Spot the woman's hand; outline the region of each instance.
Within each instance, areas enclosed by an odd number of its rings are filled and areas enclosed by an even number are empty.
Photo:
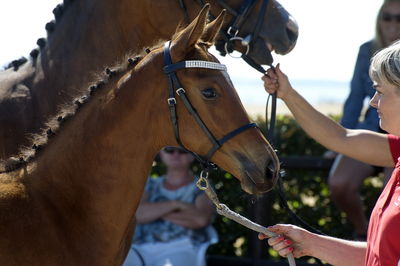
[[[271,68],[267,70],[266,74],[261,78],[264,82],[264,87],[267,92],[272,94],[273,93],[277,92],[277,97],[283,99],[284,101],[284,99],[287,95],[293,89],[289,81],[287,76],[280,70],[280,64],[277,64],[275,71]]]
[[[297,226],[291,225],[278,224],[267,228],[270,231],[279,235],[276,237],[272,237],[268,239],[268,243],[280,256],[286,257],[289,253],[293,253],[294,257],[298,258],[303,256],[310,255],[306,242],[307,243],[311,233]],[[265,234],[259,234],[258,236],[260,240],[268,238]]]
[[[195,204],[189,204],[178,200],[174,200],[176,201],[173,201],[175,207],[175,211],[183,211],[188,209],[196,207],[193,205]]]

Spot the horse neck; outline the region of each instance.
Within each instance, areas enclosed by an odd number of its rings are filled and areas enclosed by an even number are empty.
[[[47,81],[54,87],[54,91],[61,90],[65,91],[74,90],[91,79],[90,74],[97,71],[101,68],[105,67],[120,59],[128,52],[136,53],[146,45],[152,45],[154,41],[155,32],[150,26],[146,16],[137,11],[146,9],[142,0],[135,3],[137,9],[128,4],[131,0],[108,0],[102,1],[85,0],[81,1],[74,1],[65,11],[61,18],[57,23],[55,31],[50,34],[47,45],[40,56],[40,62],[36,65],[44,71],[46,85]],[[44,87],[44,93],[48,93]],[[56,74],[54,78],[51,74]],[[38,86],[38,91],[42,88]]]
[[[152,1],[112,0],[97,1],[93,0],[75,1],[67,7],[61,18],[57,23],[55,30],[48,38],[48,43],[38,58],[37,62],[33,62],[36,69],[34,76],[27,79],[35,102],[35,114],[41,121],[55,112],[58,105],[69,100],[75,90],[92,79],[91,75],[108,66],[117,60],[122,59],[127,52],[134,53],[139,53],[146,47],[150,46],[160,39],[169,39],[174,33],[179,22],[181,13],[176,0],[169,0],[164,2],[173,3],[178,7],[171,6],[171,10],[179,11],[179,15],[174,17],[177,21],[162,24],[152,21],[157,16],[157,12],[165,12],[165,10],[151,10]]]
[[[169,39],[174,33],[178,24],[179,19],[175,17],[176,21],[162,25],[156,24],[153,18],[157,16],[157,12],[165,12],[165,10],[151,10],[151,1],[113,0],[96,1],[94,0],[85,0],[81,1],[75,1],[70,7],[66,9],[65,13],[57,24],[56,29],[50,36],[46,53],[42,58],[42,63],[52,61],[55,69],[67,72],[71,70],[69,66],[73,66],[76,74],[80,73],[84,75],[101,67],[107,66],[124,56],[127,52],[138,53],[146,46],[150,46],[160,39]],[[63,69],[58,69],[55,64],[63,65]],[[172,0],[164,2],[177,2]]]
[[[74,89],[89,79],[88,74],[108,65],[123,57],[127,52],[138,53],[146,47],[151,46],[160,39],[170,39],[176,31],[178,26],[184,26],[185,22],[184,13],[177,0],[167,0],[163,1],[151,0],[134,1],[130,0],[106,0],[102,1],[90,0],[75,1],[68,7],[56,26],[56,30],[49,36],[48,45],[41,57],[39,66],[42,66],[44,72],[48,72],[47,79],[56,76],[53,86],[55,93],[59,95],[59,87],[63,90]],[[197,0],[185,1],[190,20],[196,17],[201,8]],[[216,0],[210,0],[206,1],[212,4],[213,12],[216,16],[221,11],[221,7]],[[65,80],[69,81],[65,86]],[[165,15],[167,11],[169,15]]]
[[[132,78],[121,86],[119,90],[115,89],[117,83],[110,84],[113,88],[105,87],[103,92],[84,105],[77,115],[65,125],[39,157],[32,171],[25,179],[31,181],[33,198],[37,195],[53,205],[56,212],[68,218],[72,227],[78,223],[80,228],[85,228],[89,236],[74,233],[74,228],[64,228],[71,236],[76,243],[84,243],[90,246],[92,241],[107,246],[117,247],[126,236],[132,226],[132,220],[143,190],[154,156],[161,146],[172,139],[172,128],[170,135],[165,132],[168,127],[167,107],[159,103],[165,103],[166,93],[153,84],[164,84],[166,80],[160,80],[151,70],[155,66],[151,66],[140,70],[132,74]],[[83,216],[76,217],[76,212]]]

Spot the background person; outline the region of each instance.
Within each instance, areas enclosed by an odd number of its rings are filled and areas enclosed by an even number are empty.
[[[203,260],[199,263],[198,256],[199,250],[204,243],[210,244],[210,224],[216,208],[203,192],[196,187],[197,179],[190,170],[190,166],[194,159],[192,155],[180,148],[174,147],[165,147],[160,152],[160,158],[166,166],[166,175],[156,178],[149,177],[143,196],[136,213],[137,225],[132,247],[123,266],[139,266],[143,264],[140,260],[144,261],[146,266],[196,266],[205,265],[205,259],[202,253]]]
[[[343,127],[351,129],[366,129],[378,132],[382,132],[379,126],[379,118],[376,109],[371,106],[365,112],[364,119],[360,122],[360,117],[363,107],[365,98],[371,99],[375,92],[373,85],[368,73],[371,58],[374,53],[379,50],[390,45],[391,43],[400,38],[400,0],[385,0],[378,13],[376,24],[376,35],[374,39],[361,45],[357,59],[351,85],[350,93],[344,105],[343,116],[341,122]],[[336,158],[329,174],[328,182],[331,194],[331,198],[338,207],[346,213],[348,219],[354,227],[355,232],[354,237],[359,240],[365,240],[366,238],[368,225],[359,191],[364,179],[377,173],[377,167],[372,166],[340,154]],[[384,183],[385,185],[393,169],[391,168],[384,168]]]

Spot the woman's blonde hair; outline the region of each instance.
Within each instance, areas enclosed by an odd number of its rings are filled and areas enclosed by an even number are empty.
[[[382,16],[383,10],[386,4],[394,2],[400,3],[400,0],[384,0],[382,5],[378,12],[376,20],[375,31],[375,37],[372,42],[372,54],[373,54],[377,51],[383,48],[389,44],[385,44],[383,39],[383,35],[381,31],[380,24],[380,20]]]
[[[400,41],[397,41],[388,47],[383,49],[374,55],[371,60],[371,66],[370,64],[369,74],[372,80],[379,83],[387,84],[388,83],[400,88]]]

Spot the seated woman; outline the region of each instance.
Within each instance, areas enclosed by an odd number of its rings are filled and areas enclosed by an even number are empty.
[[[174,147],[165,147],[160,152],[161,161],[167,166],[166,175],[156,178],[149,177],[141,202],[136,213],[137,225],[132,247],[123,266],[136,266],[140,265],[153,266],[185,266],[189,265],[198,266],[205,265],[204,253],[205,249],[203,244],[209,245],[211,241],[216,242],[216,234],[210,225],[215,209],[212,203],[203,192],[196,187],[197,179],[190,170],[190,166],[194,159],[192,155],[182,149]],[[214,233],[214,239],[210,241],[210,231]],[[203,254],[198,255],[201,249]],[[198,256],[202,257],[199,263]]]

